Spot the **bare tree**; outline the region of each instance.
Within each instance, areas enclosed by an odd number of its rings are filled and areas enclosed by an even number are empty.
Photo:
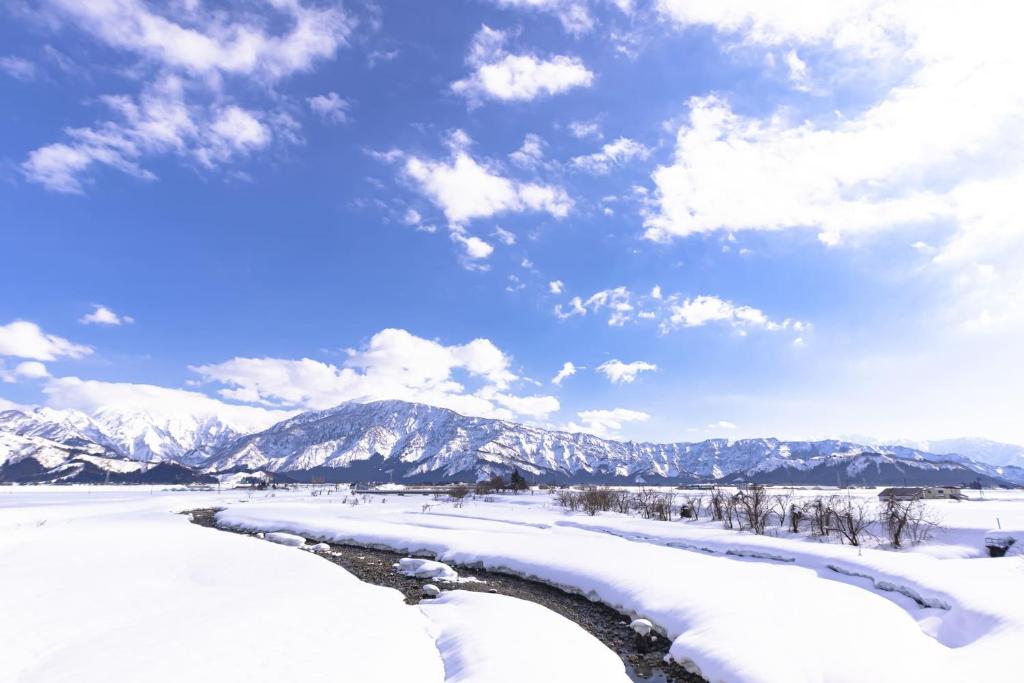
[[[880,513],[880,520],[889,541],[893,548],[902,548],[903,541],[909,522],[910,510],[912,501],[902,501],[891,497],[882,503]]]
[[[633,498],[627,491],[617,490],[613,498],[614,509],[618,512],[624,514],[629,514],[633,508],[634,504]]]
[[[921,543],[929,539],[934,530],[942,528],[941,520],[922,500],[916,500],[911,507],[908,516],[908,523],[907,527],[908,535],[912,543],[916,544]]]
[[[734,520],[738,519],[736,501],[736,496],[728,495],[723,494],[721,505],[721,520],[724,527],[730,529],[734,528]]]
[[[724,521],[725,501],[726,496],[721,489],[715,488],[710,495],[710,500],[709,505],[711,517],[713,521]]]
[[[680,508],[680,517],[695,521],[699,519],[704,503],[704,496],[700,493],[694,494],[687,494],[683,496],[683,502]]]
[[[800,529],[800,525],[806,516],[806,512],[803,506],[797,503],[792,503],[790,506],[789,516],[790,524],[790,531],[793,533],[799,533]]]
[[[637,509],[644,518],[649,519],[654,516],[655,499],[657,498],[657,492],[652,489],[641,486],[633,497],[634,502]]]
[[[671,491],[656,494],[653,507],[653,516],[660,521],[671,521],[673,514],[675,493]]]
[[[782,494],[778,494],[772,497],[772,504],[774,507],[774,511],[778,518],[778,525],[780,528],[785,526],[787,514],[791,506],[792,492]]]
[[[851,497],[836,499],[837,504],[833,507],[831,519],[831,527],[839,534],[841,541],[847,542],[853,546],[860,546],[865,537],[871,534],[869,530],[874,517],[872,505],[868,500],[855,500]]]
[[[562,507],[571,511],[575,511],[579,509],[581,502],[581,498],[580,493],[571,489],[561,489],[556,493],[555,498],[556,502]]]
[[[580,505],[584,512],[593,516],[599,511],[608,511],[612,509],[618,492],[606,487],[590,487],[581,492],[580,497]]]
[[[753,485],[737,494],[735,498],[737,508],[741,515],[741,529],[743,521],[756,534],[763,536],[771,510],[769,506],[769,498],[763,486]]]
[[[832,515],[834,505],[835,497],[823,498],[818,495],[807,507],[810,514],[812,533],[819,536],[825,536],[829,535],[830,529],[830,522]]]

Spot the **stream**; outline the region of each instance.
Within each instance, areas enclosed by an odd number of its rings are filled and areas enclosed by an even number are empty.
[[[663,661],[672,642],[656,633],[644,652],[640,650],[634,634],[629,627],[630,618],[603,604],[540,582],[508,574],[471,567],[451,565],[463,577],[472,577],[478,580],[445,585],[445,590],[464,590],[504,594],[533,602],[552,610],[582,627],[619,655],[631,680],[642,683],[703,683],[704,679],[687,672],[677,664]],[[316,553],[321,557],[345,569],[364,582],[396,589],[404,595],[406,604],[417,604],[422,598],[422,586],[432,580],[408,577],[396,571],[392,566],[407,555],[377,548],[329,543],[330,551]],[[254,535],[247,532],[217,525],[215,519],[216,509],[200,509],[186,512],[193,523],[243,535]]]

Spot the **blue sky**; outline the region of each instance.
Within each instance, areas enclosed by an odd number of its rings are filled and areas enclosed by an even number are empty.
[[[200,411],[240,405],[256,416],[377,398],[420,400],[468,412],[635,439],[694,440],[717,436],[934,438],[971,435],[1024,442],[1021,357],[1024,326],[1024,234],[1012,198],[1024,188],[1024,147],[1015,131],[1024,107],[1019,55],[1003,3],[956,3],[932,12],[927,3],[857,0],[793,12],[790,3],[761,1],[489,0],[444,3],[284,1],[235,3],[39,0],[7,6],[0,28],[0,253],[0,401],[93,409],[118,404]]]

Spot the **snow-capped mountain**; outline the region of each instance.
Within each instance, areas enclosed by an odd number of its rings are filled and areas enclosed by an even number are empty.
[[[901,445],[932,453],[954,453],[971,459],[975,461],[998,467],[1009,466],[1024,467],[1024,446],[999,442],[981,438],[956,438],[950,439],[923,441],[908,441],[888,442],[888,445]]]
[[[115,457],[152,462],[172,462],[191,466],[206,460],[210,454],[243,435],[266,425],[238,424],[218,416],[181,414],[157,415],[142,410],[101,409],[90,415],[73,409],[38,408],[30,411],[11,410],[0,412],[0,431],[22,436],[40,437],[68,447],[96,446]]]
[[[777,439],[711,440],[695,443],[658,444],[614,441],[587,434],[553,431],[502,420],[463,416],[450,410],[400,401],[382,401],[364,404],[348,403],[326,411],[305,413],[277,424],[266,431],[241,438],[215,453],[204,465],[206,471],[245,469],[314,474],[329,479],[398,479],[414,480],[465,479],[516,468],[534,477],[558,481],[686,481],[717,479],[771,480],[777,477],[808,483],[895,483],[920,478],[936,483],[972,481],[980,475],[991,481],[998,476],[989,468],[957,456],[940,456],[908,448],[872,449],[845,441],[785,442]]]
[[[107,471],[126,478],[148,474],[160,464],[170,481],[183,481],[193,474],[259,470],[283,473],[294,479],[427,481],[476,479],[517,469],[536,480],[623,483],[641,480],[656,483],[718,480],[818,484],[962,483],[978,480],[988,484],[1006,480],[1024,483],[1024,469],[980,463],[960,455],[937,454],[900,445],[869,447],[845,440],[783,441],[774,438],[737,440],[713,439],[695,443],[649,443],[616,441],[582,433],[555,431],[508,421],[464,416],[447,409],[400,401],[347,403],[329,410],[298,414],[258,432],[216,416],[180,414],[156,416],[148,412],[104,409],[90,415],[72,410],[0,411],[0,479],[94,481]]]

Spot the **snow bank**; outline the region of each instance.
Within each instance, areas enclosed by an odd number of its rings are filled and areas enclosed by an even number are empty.
[[[414,558],[403,558],[394,566],[404,575],[417,578],[435,578],[444,581],[456,582],[459,578],[458,573],[449,565],[439,562],[426,559]]]
[[[24,683],[100,683],[210,681],[255,683],[352,681],[442,683],[445,668],[434,641],[432,624],[396,591],[369,585],[315,555],[191,524],[186,517],[169,511],[230,503],[228,496],[153,492],[146,486],[107,493],[101,489],[53,492],[30,486],[0,493],[0,681]]]
[[[483,566],[538,578],[600,600],[636,617],[646,618],[673,640],[671,656],[715,682],[859,683],[863,681],[1016,681],[1018,676],[1001,665],[1024,641],[1024,591],[1020,590],[1021,568],[1010,562],[986,559],[940,559],[923,554],[890,552],[742,534],[700,524],[660,522],[609,514],[591,518],[551,509],[548,496],[528,496],[513,505],[471,502],[465,509],[444,508],[444,514],[422,513],[415,501],[396,500],[391,506],[352,506],[283,500],[232,507],[218,514],[221,521],[249,529],[285,529],[317,539],[385,546],[404,552],[433,554],[440,561]]]
[[[548,682],[629,683],[622,661],[599,641],[573,622],[538,604],[503,595],[462,591],[449,591],[428,602],[421,602],[418,607],[436,627],[438,648],[444,661],[447,683],[522,683],[526,681]]]
[[[280,532],[271,532],[264,535],[265,540],[282,545],[294,547],[300,547],[306,544],[306,540],[304,537],[288,533]]]
[[[168,492],[150,487],[38,487],[0,487],[0,681],[23,683],[101,683],[206,681],[260,683],[336,681],[442,683],[495,683],[550,680],[624,683],[623,665],[616,655],[573,623],[540,606],[502,596],[454,591],[418,606],[406,605],[400,592],[363,583],[340,567],[310,553],[191,524],[179,511],[198,508],[267,505],[282,500],[310,499],[304,491],[240,497],[238,492]],[[339,503],[323,510],[354,509]]]

